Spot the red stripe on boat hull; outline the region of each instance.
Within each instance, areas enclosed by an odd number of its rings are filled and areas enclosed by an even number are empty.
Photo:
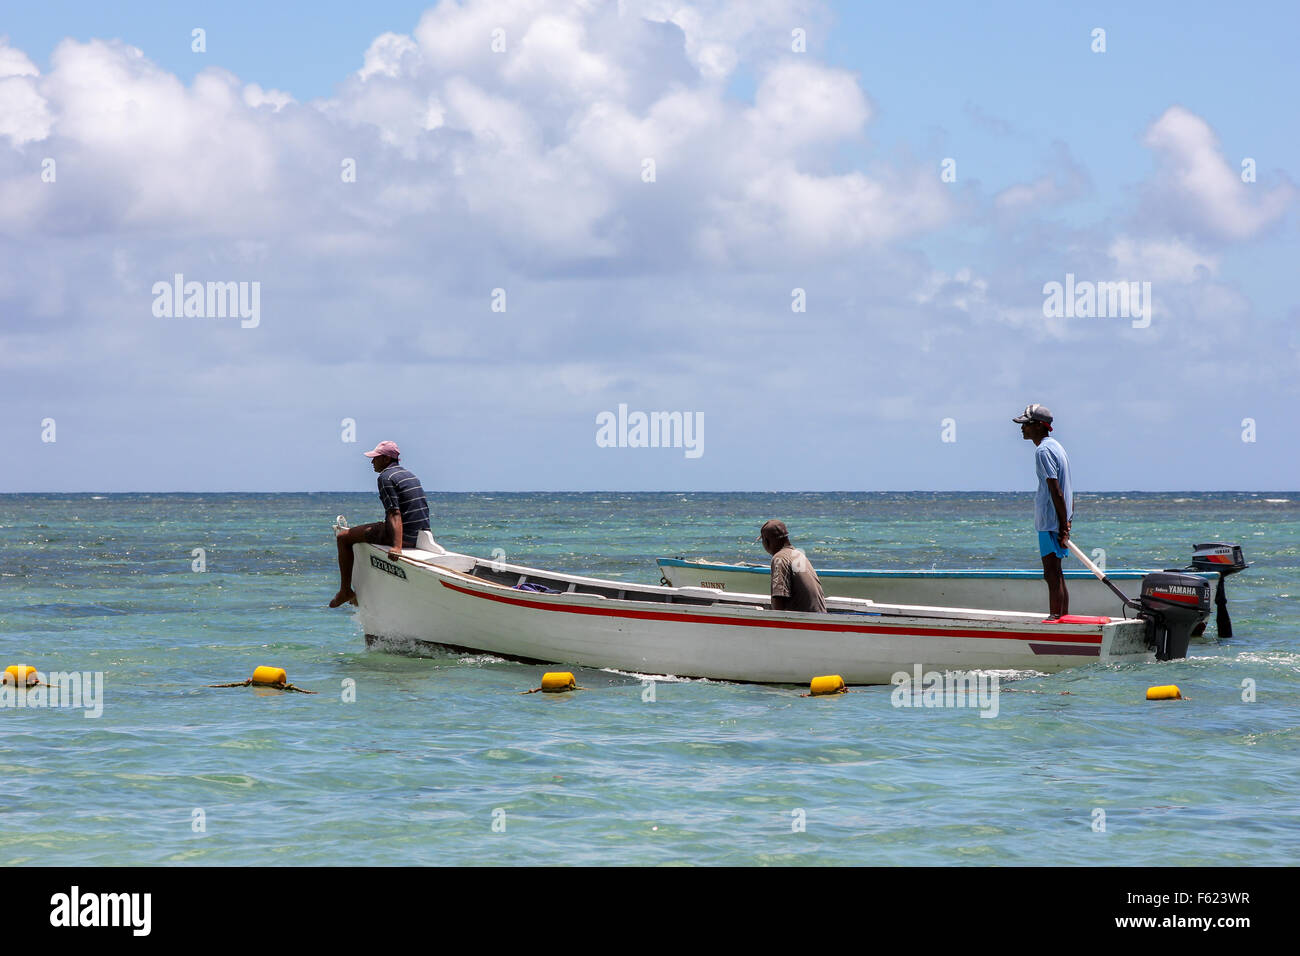
[[[671,621],[749,627],[768,627],[789,629],[913,636],[982,638],[1047,642],[1047,647],[1056,644],[1092,644],[1092,648],[1061,648],[1058,653],[1079,653],[1099,656],[1101,635],[1073,633],[1059,636],[1037,632],[915,627],[888,627],[867,625],[812,622],[769,621],[714,617],[690,613],[677,613],[570,606],[487,593],[463,587],[441,579],[441,585],[457,592],[505,604],[555,612],[646,620]]]

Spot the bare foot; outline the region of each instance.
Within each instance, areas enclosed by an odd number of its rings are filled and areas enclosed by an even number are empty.
[[[346,603],[358,604],[355,592],[351,588],[345,589],[341,588],[329,603],[329,608],[336,608]]]

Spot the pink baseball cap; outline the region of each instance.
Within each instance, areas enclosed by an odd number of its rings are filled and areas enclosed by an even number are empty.
[[[374,458],[383,455],[395,459],[400,458],[400,452],[398,446],[392,441],[386,440],[381,442],[371,451],[364,453],[367,458]]]

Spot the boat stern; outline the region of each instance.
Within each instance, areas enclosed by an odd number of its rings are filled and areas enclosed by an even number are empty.
[[[1149,662],[1155,660],[1155,651],[1148,645],[1146,621],[1139,619],[1127,619],[1113,618],[1110,623],[1102,626],[1102,640],[1099,658],[1103,662]]]

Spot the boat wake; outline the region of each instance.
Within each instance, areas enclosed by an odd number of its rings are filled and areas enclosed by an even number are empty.
[[[370,635],[366,635],[367,650],[420,658],[453,661],[470,665],[509,663],[506,659],[491,654],[481,653],[468,654],[463,650],[444,647],[426,641]]]
[[[600,668],[603,672],[632,678],[638,681],[651,681],[659,683],[684,683],[717,684],[734,683],[726,681],[714,680],[706,678],[694,678],[660,674],[650,674],[620,670],[612,668]]]

